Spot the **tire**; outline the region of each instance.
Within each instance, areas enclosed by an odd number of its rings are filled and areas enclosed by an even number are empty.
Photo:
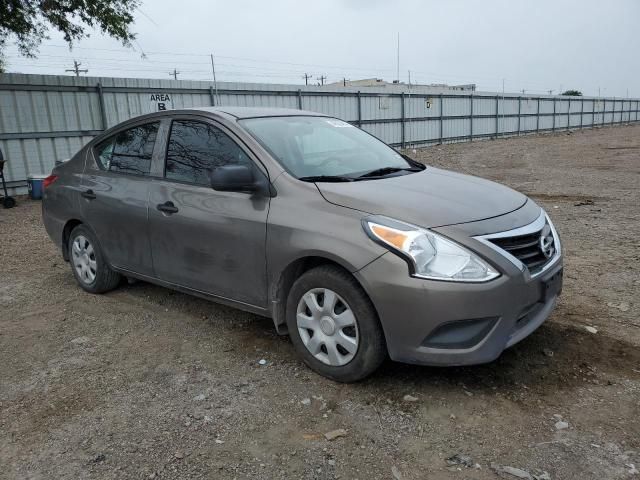
[[[294,282],[287,298],[286,317],[289,334],[296,350],[306,364],[314,371],[335,381],[347,383],[356,382],[365,378],[373,373],[387,357],[385,338],[376,313],[371,301],[356,280],[347,272],[335,266],[325,265],[307,271]]]
[[[8,209],[12,208],[16,206],[16,202],[14,198],[12,197],[4,197],[3,200],[3,208]]]
[[[69,237],[68,247],[68,255],[72,272],[77,282],[85,291],[97,294],[107,292],[117,287],[121,280],[121,276],[110,268],[106,260],[95,235],[89,228],[84,225],[78,225],[72,231]]]

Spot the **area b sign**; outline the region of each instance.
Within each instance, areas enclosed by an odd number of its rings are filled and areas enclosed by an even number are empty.
[[[173,109],[173,103],[171,98],[169,94],[161,93],[150,93],[150,99],[151,107],[152,111],[163,111]]]

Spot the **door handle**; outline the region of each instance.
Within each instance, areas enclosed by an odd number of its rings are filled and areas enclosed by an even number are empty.
[[[158,204],[156,208],[160,211],[164,213],[171,214],[176,213],[180,210],[170,201],[168,201],[162,204]]]
[[[81,193],[81,195],[82,197],[87,199],[92,200],[97,198],[95,193],[90,189],[87,190]]]

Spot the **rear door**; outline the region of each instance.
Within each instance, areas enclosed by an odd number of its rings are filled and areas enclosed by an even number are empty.
[[[111,136],[94,147],[87,161],[82,183],[81,199],[84,220],[92,227],[109,262],[113,266],[145,275],[153,275],[153,267],[147,229],[147,206],[151,164],[160,122],[148,122],[129,127]]]
[[[204,117],[182,116],[173,118],[168,138],[163,179],[155,178],[151,182],[149,196],[149,231],[155,274],[160,279],[174,284],[263,308],[266,304],[266,258],[265,254],[266,224],[270,198],[247,193],[214,191],[210,186],[209,173],[221,165],[242,164],[250,166],[256,175],[266,175],[253,155],[229,129]]]

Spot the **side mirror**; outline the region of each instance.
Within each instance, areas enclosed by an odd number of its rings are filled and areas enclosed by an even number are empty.
[[[247,165],[228,165],[215,168],[210,174],[211,186],[214,190],[221,191],[250,192],[255,192],[258,188],[252,171]]]

